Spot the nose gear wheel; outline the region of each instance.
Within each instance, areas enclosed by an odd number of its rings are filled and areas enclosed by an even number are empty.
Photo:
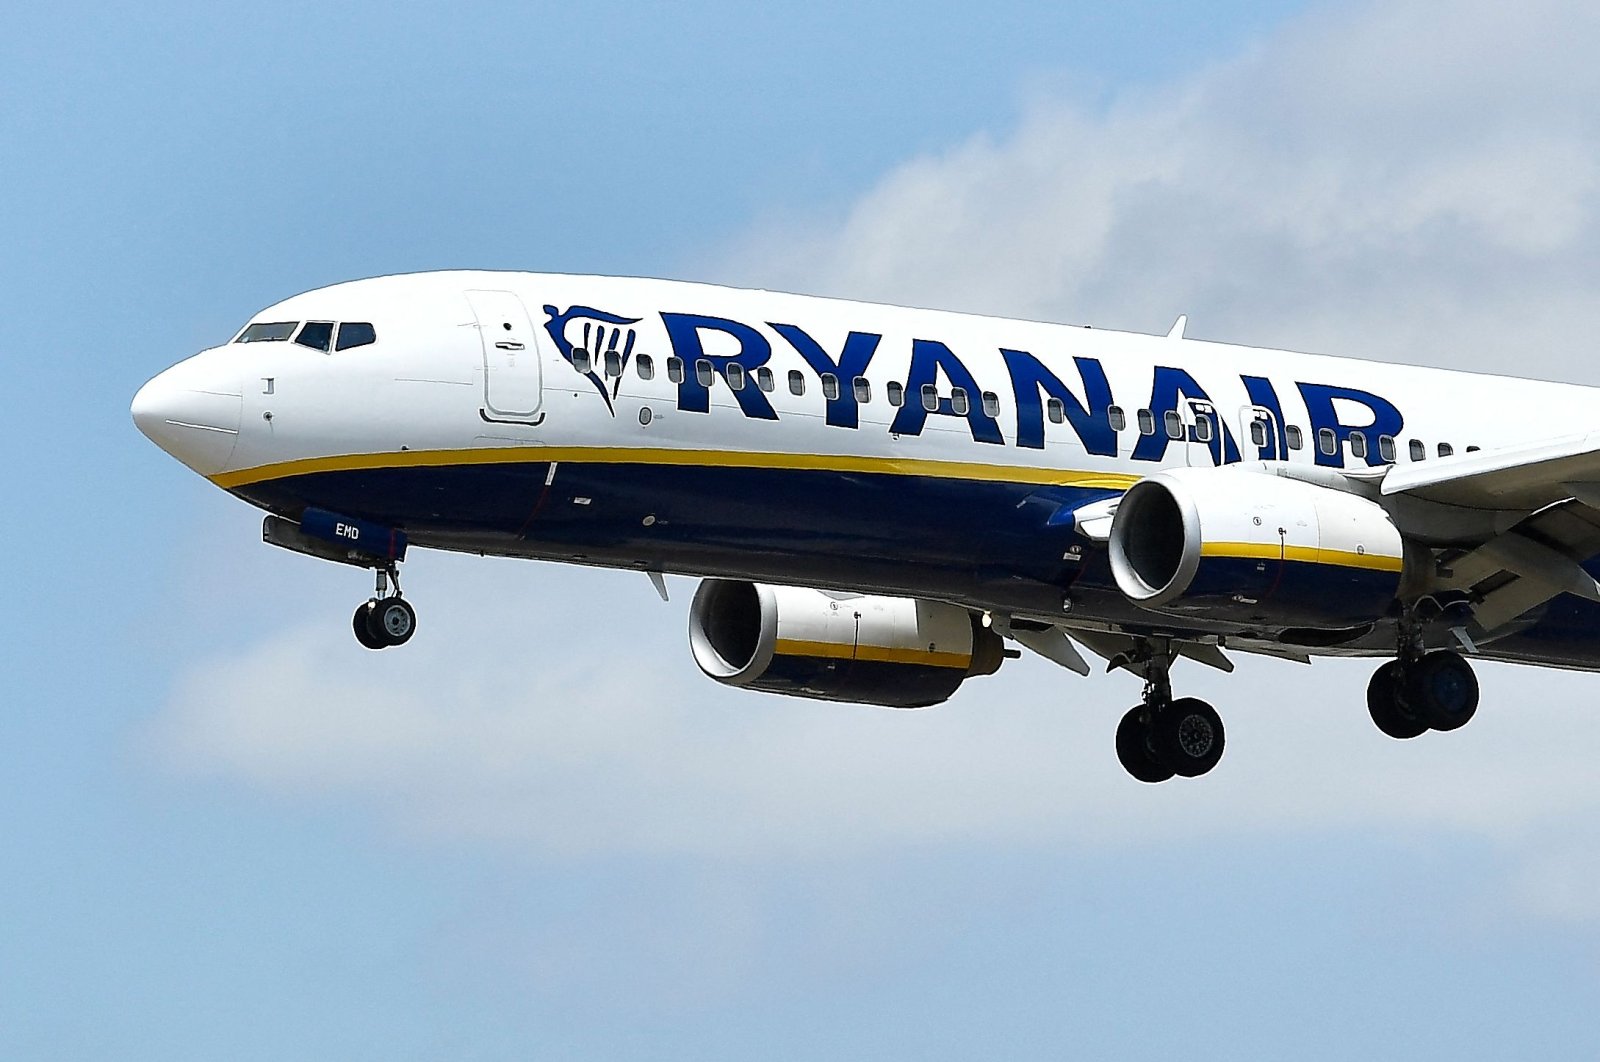
[[[416,628],[416,612],[401,596],[397,568],[391,567],[378,570],[376,595],[357,608],[352,619],[353,632],[359,644],[370,650],[379,650],[404,644],[413,636]],[[391,584],[395,593],[387,594]]]

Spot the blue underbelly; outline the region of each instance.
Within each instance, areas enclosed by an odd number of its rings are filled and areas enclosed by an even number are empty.
[[[295,518],[308,505],[403,528],[417,545],[618,565],[840,585],[963,598],[999,589],[1022,610],[1059,609],[1064,593],[1116,594],[1103,552],[1075,532],[1070,514],[1080,506],[1116,495],[1112,490],[858,472],[616,463],[577,464],[527,463],[330,471],[235,487],[233,492],[261,507]]]
[[[563,462],[552,477],[550,463],[439,466],[318,472],[235,487],[232,492],[262,508],[295,518],[309,505],[405,529],[418,546],[820,586],[943,599],[1031,614],[1060,614],[1066,601],[1075,614],[1139,629],[1181,629],[1184,620],[1162,620],[1131,606],[1116,588],[1103,547],[1076,534],[1071,516],[1075,508],[1118,495],[1108,489],[825,470]],[[1600,605],[1564,595],[1545,606],[1529,629],[1482,647],[1486,657],[1587,668],[1600,667]],[[1382,652],[1394,642],[1384,623],[1349,649]],[[1215,630],[1217,626],[1193,620],[1193,630]]]

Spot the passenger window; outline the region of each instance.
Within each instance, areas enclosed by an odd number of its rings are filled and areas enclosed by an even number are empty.
[[[1267,446],[1267,436],[1266,423],[1258,419],[1252,421],[1250,425],[1250,438],[1253,445],[1259,448]]]
[[[309,322],[303,327],[295,338],[294,343],[324,352],[329,350],[333,337],[334,325],[330,322]]]
[[[295,330],[299,322],[275,322],[271,323],[254,323],[247,326],[234,342],[242,343],[288,340]]]
[[[903,404],[904,394],[903,385],[897,381],[891,381],[886,386],[886,396],[891,406],[895,407],[899,407]]]
[[[824,373],[819,376],[824,398],[829,401],[837,400],[840,395],[839,382],[837,376],[831,373]]]
[[[952,410],[956,415],[964,416],[968,414],[970,406],[967,394],[964,388],[954,387],[951,394]]]
[[[1367,456],[1367,440],[1365,434],[1359,431],[1353,431],[1349,437],[1350,449],[1354,458],[1363,459]]]
[[[640,353],[635,359],[636,370],[640,379],[644,381],[652,380],[654,376],[653,358],[649,355]]]
[[[1318,432],[1318,448],[1325,455],[1332,455],[1336,453],[1338,448],[1336,434],[1332,428],[1321,428]]]
[[[1057,424],[1063,423],[1065,417],[1064,406],[1060,399],[1051,397],[1046,404],[1046,414],[1051,422]]]
[[[1124,411],[1121,407],[1113,405],[1108,408],[1108,421],[1110,426],[1113,431],[1120,431],[1124,429],[1126,425],[1126,419]]]
[[[736,363],[730,363],[725,367],[724,374],[730,388],[735,391],[739,391],[743,389],[746,383],[746,372],[743,366]]]
[[[1213,423],[1211,414],[1200,414],[1197,419],[1195,425],[1195,439],[1200,442],[1210,442],[1213,435]]]
[[[616,378],[622,376],[622,363],[620,353],[614,350],[607,350],[604,355],[604,373],[607,377]]]
[[[713,383],[715,375],[712,363],[707,359],[696,359],[694,368],[697,381],[701,387],[709,388]]]
[[[764,392],[770,393],[774,390],[775,384],[774,375],[769,367],[761,366],[756,371],[756,380],[758,388]]]
[[[788,387],[792,395],[800,396],[805,393],[805,378],[802,372],[798,370],[790,370],[788,374]]]
[[[1465,447],[1465,452],[1470,453],[1475,452],[1479,452],[1482,448],[1476,445],[1469,445]]]
[[[1135,412],[1139,433],[1144,436],[1151,436],[1155,434],[1155,420],[1152,411],[1145,409],[1140,409]]]
[[[1294,450],[1299,450],[1303,448],[1303,435],[1301,430],[1298,426],[1292,425],[1285,425],[1285,436],[1289,449]]]
[[[1412,461],[1423,461],[1426,457],[1426,448],[1424,443],[1420,440],[1416,439],[1411,439],[1408,444],[1409,456]]]
[[[673,383],[682,383],[685,377],[683,360],[676,356],[670,356],[667,360],[667,370],[669,381]]]
[[[1453,455],[1454,451],[1452,444],[1442,442],[1437,445],[1437,452],[1439,457],[1445,457]]]
[[[937,412],[939,407],[939,401],[936,386],[931,383],[924,383],[920,389],[920,396],[924,410],[928,412]]]
[[[864,377],[856,377],[853,382],[853,391],[856,402],[862,404],[869,403],[871,398],[871,389],[870,382]]]
[[[1170,410],[1165,413],[1163,418],[1168,439],[1177,440],[1184,438],[1183,421],[1178,411]]]
[[[347,322],[339,325],[335,347],[336,352],[374,343],[376,339],[375,327],[370,323],[364,322]]]
[[[1397,456],[1396,441],[1392,436],[1380,435],[1378,442],[1379,455],[1381,460],[1386,463],[1395,463]]]
[[[590,354],[585,348],[573,348],[571,362],[576,371],[582,374],[588,374],[591,370]]]
[[[988,391],[983,391],[981,397],[983,410],[986,415],[990,417],[997,417],[1000,413],[1000,405],[998,397],[994,392]]]

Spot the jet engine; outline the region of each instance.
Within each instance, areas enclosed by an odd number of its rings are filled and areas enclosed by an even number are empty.
[[[692,603],[689,625],[690,642],[695,661],[706,675],[724,684],[800,697],[902,708],[926,707],[947,700],[967,677],[994,673],[1004,657],[1003,640],[964,608],[944,603],[879,596],[837,595],[815,590],[709,578],[701,584]]]
[[[1110,563],[1119,589],[1136,604],[1161,613],[1283,628],[1347,628],[1372,622],[1386,615],[1401,585],[1404,551],[1402,537],[1383,508],[1371,500],[1333,488],[1242,468],[1194,468],[1161,471],[1133,485],[1118,505],[1109,537]]]

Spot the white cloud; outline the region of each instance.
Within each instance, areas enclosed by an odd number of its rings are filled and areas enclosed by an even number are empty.
[[[1596,250],[1597,177],[1600,173],[1600,75],[1589,58],[1600,39],[1595,15],[1577,4],[1453,5],[1446,19],[1435,5],[1402,2],[1304,17],[1244,57],[1163,89],[1121,98],[1103,110],[1069,103],[1036,104],[1013,133],[979,136],[940,155],[913,160],[884,178],[836,223],[823,219],[754,231],[706,269],[729,282],[1149,330],[1164,329],[1178,311],[1192,313],[1193,334],[1253,343],[1490,368],[1503,365],[1509,348],[1534,372],[1558,373],[1583,368]]]
[[[1512,888],[1530,908],[1562,917],[1600,916],[1576,884],[1600,857],[1592,822],[1600,805],[1590,766],[1600,727],[1592,677],[1495,667],[1484,669],[1485,709],[1466,731],[1400,744],[1377,735],[1361,705],[1368,664],[1246,662],[1232,678],[1189,668],[1182,681],[1224,709],[1232,739],[1225,763],[1205,781],[1144,788],[1122,776],[1110,748],[1114,724],[1138,691],[1126,676],[1081,680],[1032,660],[970,685],[943,709],[907,714],[785,700],[721,689],[694,672],[681,636],[683,601],[661,610],[641,577],[427,556],[409,585],[423,613],[418,638],[403,650],[366,655],[349,638],[344,605],[320,602],[328,571],[272,556],[269,603],[297,623],[189,670],[150,729],[151,747],[175,766],[307,799],[358,799],[407,834],[487,839],[580,858],[624,852],[690,852],[754,858],[943,843],[1129,845],[1322,829],[1460,831],[1530,855]],[[1189,310],[1194,335],[1593,380],[1586,363],[1599,244],[1600,110],[1597,15],[1577,4],[1437,6],[1405,2],[1307,16],[1245,57],[1099,111],[1069,103],[1038,105],[1015,131],[910,162],[887,176],[837,222],[754,231],[710,269],[731,282],[1156,330]]]

